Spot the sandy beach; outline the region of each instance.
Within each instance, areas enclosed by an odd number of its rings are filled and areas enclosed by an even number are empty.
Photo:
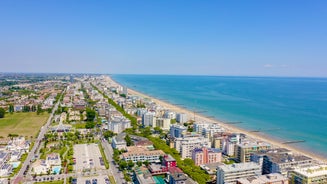
[[[223,122],[203,116],[203,115],[195,113],[196,118],[196,121],[202,121],[214,123],[217,123],[222,127],[226,129],[226,131],[236,133],[241,133],[245,134],[249,137],[258,140],[266,142],[270,144],[271,144],[271,146],[275,148],[279,147],[286,148],[290,150],[295,154],[301,154],[312,158],[320,162],[322,162],[327,163],[327,158],[321,156],[309,151],[296,148],[290,145],[284,144],[268,136],[261,133],[251,132],[245,130],[237,127],[233,125],[227,124]],[[178,106],[174,105],[171,104],[150,96],[134,90],[132,89],[128,89],[129,94],[151,99],[152,101],[161,106],[176,112],[183,113],[187,114],[187,116],[193,118],[194,114],[194,112],[191,111]],[[110,78],[111,81],[116,84],[120,85],[120,84],[116,82]]]

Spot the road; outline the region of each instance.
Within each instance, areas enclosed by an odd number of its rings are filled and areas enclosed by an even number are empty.
[[[41,127],[41,129],[33,147],[29,153],[19,172],[13,177],[13,183],[16,184],[20,183],[23,179],[24,175],[24,173],[27,169],[27,166],[30,165],[30,164],[32,160],[35,156],[35,154],[40,145],[40,144],[43,139],[46,132],[47,132],[50,125],[52,121],[54,114],[58,108],[59,104],[60,104],[60,100],[58,100],[58,101],[55,105],[45,125]],[[65,90],[64,90],[61,95],[61,96],[64,94]]]
[[[104,149],[104,151],[108,160],[109,164],[109,170],[110,174],[114,177],[117,184],[121,184],[126,182],[125,181],[123,178],[123,173],[119,171],[115,164],[114,165],[114,160],[112,159],[113,155],[113,151],[112,147],[107,140],[103,139],[101,142],[102,145]]]

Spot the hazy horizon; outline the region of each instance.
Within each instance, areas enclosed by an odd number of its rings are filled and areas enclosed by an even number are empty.
[[[191,0],[186,2],[141,0],[137,1],[117,1],[93,2],[81,0],[77,2],[69,1],[0,1],[1,24],[3,28],[0,32],[0,72],[21,73],[86,73],[119,74],[178,75],[233,76],[286,77],[327,77],[327,10],[327,2],[322,0],[312,1],[262,1],[258,0],[248,1],[208,2]]]

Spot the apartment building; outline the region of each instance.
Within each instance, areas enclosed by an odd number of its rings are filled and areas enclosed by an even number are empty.
[[[229,165],[221,165],[217,167],[217,184],[236,183],[238,179],[256,176],[260,176],[261,174],[261,169],[259,165],[253,162],[249,162],[245,163],[240,163]]]

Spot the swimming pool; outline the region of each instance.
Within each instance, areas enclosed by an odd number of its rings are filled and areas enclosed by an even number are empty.
[[[53,166],[52,169],[52,173],[56,174],[60,174],[61,166]]]
[[[16,168],[20,165],[21,162],[17,161],[19,162],[13,162],[11,163],[13,168],[15,169]]]

